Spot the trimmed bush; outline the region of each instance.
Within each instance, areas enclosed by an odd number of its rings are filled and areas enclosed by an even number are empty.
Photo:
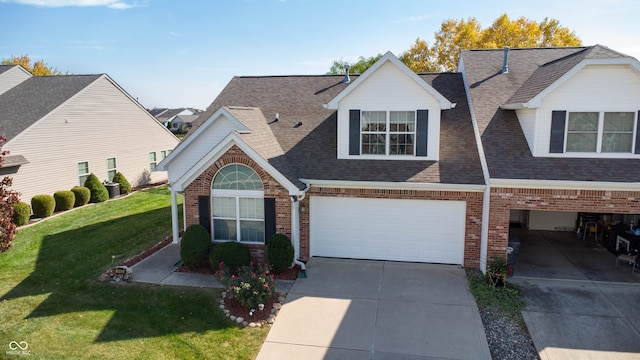
[[[37,195],[31,198],[31,206],[33,210],[33,213],[36,218],[45,218],[53,214],[55,207],[55,200],[53,196],[49,195]]]
[[[91,193],[89,202],[93,203],[97,203],[106,201],[110,197],[106,188],[98,178],[92,172],[86,180],[84,186],[88,188]]]
[[[24,202],[19,202],[12,205],[14,210],[13,219],[14,224],[18,226],[22,226],[28,224],[31,214],[31,209],[30,205]]]
[[[77,207],[85,205],[89,202],[91,194],[90,190],[88,188],[81,186],[76,186],[71,189],[71,190],[74,194],[75,198],[74,207]]]
[[[220,262],[224,263],[228,268],[231,274],[236,275],[238,271],[242,266],[249,265],[251,258],[249,248],[244,244],[237,242],[224,242],[213,246],[210,256],[210,260],[211,268],[215,271],[220,270]]]
[[[62,190],[54,193],[55,205],[55,211],[64,211],[69,210],[73,208],[75,203],[75,195],[72,191],[68,190]]]
[[[180,248],[182,260],[185,266],[192,267],[197,267],[205,263],[211,247],[211,242],[209,234],[205,228],[202,225],[196,224],[188,227],[185,231],[181,240],[181,244]]]
[[[278,274],[292,265],[294,258],[294,249],[289,237],[283,234],[273,234],[269,240],[267,247],[267,253],[268,261],[271,266],[274,273]]]
[[[132,191],[132,186],[121,172],[117,172],[114,176],[112,181],[119,184],[119,189],[121,194],[126,194]]]

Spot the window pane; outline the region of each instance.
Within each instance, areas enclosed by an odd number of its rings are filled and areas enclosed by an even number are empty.
[[[245,242],[264,242],[264,221],[253,221],[243,220],[240,221],[241,233],[241,237],[240,241]]]
[[[573,112],[569,114],[569,122],[568,131],[590,131],[597,132],[598,128],[598,112]]]
[[[566,150],[569,152],[595,152],[597,143],[598,131],[599,113],[593,112],[573,112],[569,114],[569,119],[567,133],[567,141]]]
[[[214,233],[214,240],[224,240],[237,241],[237,235],[236,220],[229,220],[213,219]]]
[[[385,149],[386,143],[384,134],[362,134],[362,149],[361,154],[374,154],[385,155]]]
[[[212,187],[214,189],[243,190],[263,190],[262,180],[254,170],[244,165],[234,164],[225,167],[216,174]]]
[[[409,132],[415,132],[415,111],[390,111],[390,131]]]
[[[156,153],[154,152],[150,152],[149,154],[149,158],[150,162],[155,162],[156,160]]]
[[[386,112],[380,111],[362,111],[361,116],[361,128],[363,132],[382,132],[386,131]]]
[[[261,198],[240,198],[240,219],[264,219],[264,200]]]
[[[85,176],[80,176],[79,179],[80,186],[84,186],[85,183],[87,178],[88,178],[88,175],[83,175]]]
[[[82,162],[78,163],[78,173],[81,174],[86,174],[89,172],[88,163],[89,162]]]
[[[631,148],[633,135],[632,133],[603,133],[602,152],[631,152]]]
[[[108,173],[108,181],[111,182],[112,182],[114,177],[116,173],[116,170],[109,170]]]
[[[214,218],[227,218],[236,219],[236,197],[214,197],[213,200],[212,212]]]
[[[568,133],[567,136],[567,151],[580,152],[596,152],[596,147],[597,133]]]
[[[107,165],[108,169],[115,169],[116,167],[116,159],[114,158],[108,158],[107,161]]]
[[[634,113],[630,112],[608,112],[604,114],[604,128],[601,152],[631,152],[631,148],[633,139],[634,127]]]

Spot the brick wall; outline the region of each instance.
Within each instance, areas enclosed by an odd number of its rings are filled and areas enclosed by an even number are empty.
[[[286,234],[291,237],[291,200],[288,191],[278,182],[240,149],[235,145],[190,184],[185,189],[185,218],[187,226],[199,223],[199,219],[198,196],[210,196],[211,191],[212,181],[219,169],[227,165],[236,163],[245,165],[253,169],[259,175],[263,182],[265,198],[276,198],[276,232]],[[247,244],[251,252],[253,260],[257,262],[266,262],[266,246],[261,244]]]
[[[318,188],[314,187],[307,194],[305,199],[300,205],[305,207],[305,211],[301,211],[301,257],[309,257],[309,197],[314,196],[351,197],[402,199],[466,201],[466,222],[464,252],[464,266],[473,267],[479,267],[482,213],[482,208],[483,192],[432,191],[406,190],[372,189]]]
[[[506,256],[506,251],[508,239],[510,213],[510,209],[521,210],[539,210],[630,214],[640,214],[640,191],[572,190],[536,189],[501,188],[492,188],[491,192],[487,258],[495,256]]]

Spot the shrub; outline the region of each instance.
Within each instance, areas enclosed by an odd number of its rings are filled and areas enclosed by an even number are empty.
[[[181,242],[180,251],[182,260],[185,266],[192,267],[196,267],[201,265],[205,262],[211,247],[211,242],[209,234],[205,228],[202,225],[196,224],[188,227],[184,233]]]
[[[88,188],[91,194],[89,202],[94,203],[104,202],[108,199],[109,195],[107,189],[93,173],[91,173],[86,180],[84,186]]]
[[[13,220],[14,224],[18,226],[22,226],[28,224],[30,217],[31,213],[31,209],[30,205],[24,202],[20,202],[13,204],[14,213],[13,214]]]
[[[90,190],[88,188],[81,186],[76,186],[70,190],[74,193],[75,199],[74,207],[77,207],[85,205],[89,202],[91,194]]]
[[[268,261],[272,268],[274,273],[278,274],[290,267],[294,259],[294,249],[289,237],[283,234],[274,234],[269,240],[267,247],[267,253]]]
[[[44,218],[49,216],[54,213],[55,205],[55,200],[53,196],[49,195],[37,195],[31,198],[31,206],[33,210],[34,216],[38,218]]]
[[[119,184],[119,189],[121,194],[126,194],[130,192],[131,192],[132,186],[121,172],[117,172],[114,176],[112,181]]]
[[[270,272],[268,267],[263,266],[253,267],[253,264],[245,265],[238,269],[237,275],[231,274],[229,267],[223,264],[220,269],[215,274],[215,276],[225,288],[227,292],[241,304],[246,309],[258,309],[260,304],[264,304],[275,295],[275,284],[273,276]]]
[[[210,257],[210,262],[211,266],[214,271],[220,270],[220,265],[221,263],[227,266],[231,274],[235,275],[241,267],[250,263],[250,252],[247,246],[238,242],[225,242],[213,246]]]
[[[54,193],[55,205],[55,211],[64,211],[69,210],[73,208],[75,203],[75,195],[72,191],[68,190],[62,190]]]

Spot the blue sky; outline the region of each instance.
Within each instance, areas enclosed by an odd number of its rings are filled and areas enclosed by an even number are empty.
[[[640,3],[636,0],[590,0],[574,1],[552,0],[521,1],[487,0],[480,1],[376,0],[201,0],[0,0],[0,60],[15,55],[29,54],[32,59],[41,59],[61,71],[82,74],[106,73],[145,107],[191,107],[206,108],[234,75],[322,74],[327,72],[333,59],[355,60],[359,56],[370,56],[388,51],[398,54],[407,49],[420,37],[430,43],[443,20],[476,17],[485,28],[503,12],[514,18],[522,16],[541,22],[545,17],[558,19],[561,24],[575,31],[585,45],[601,44],[640,59],[639,23]]]

